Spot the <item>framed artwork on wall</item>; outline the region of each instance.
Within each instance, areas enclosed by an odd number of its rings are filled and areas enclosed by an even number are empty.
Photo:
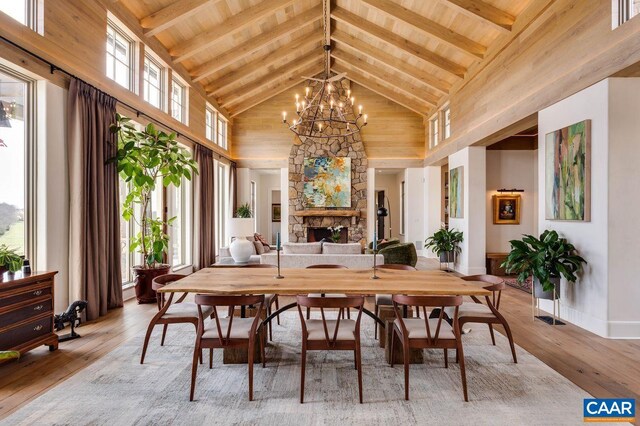
[[[272,222],[281,222],[281,204],[279,203],[273,203],[272,206]]]
[[[317,158],[304,158],[304,172],[303,179],[304,185],[303,196],[303,200],[305,207],[326,207],[330,208],[339,207],[351,207],[351,158],[347,157],[317,157]]]
[[[591,135],[591,120],[585,120],[547,134],[545,141],[545,219],[550,220],[590,221],[591,169],[590,161]]]
[[[520,224],[521,200],[521,196],[518,194],[514,195],[493,195],[493,224]]]
[[[449,218],[464,218],[463,207],[464,188],[463,175],[463,167],[460,166],[449,171]]]

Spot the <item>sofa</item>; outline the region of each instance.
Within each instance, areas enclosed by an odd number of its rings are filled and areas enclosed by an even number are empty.
[[[280,255],[281,268],[305,268],[309,266],[321,264],[336,264],[343,265],[351,269],[364,269],[373,267],[373,254],[362,254],[362,246],[358,243],[341,244],[331,243],[318,243],[284,243],[282,246],[282,251]],[[273,251],[261,254],[261,263],[275,265],[277,265],[277,253]],[[384,264],[384,255],[378,254],[376,260],[377,264]]]
[[[271,248],[267,245],[258,240],[255,235],[246,237],[250,241],[254,244],[253,253],[250,258],[249,263],[260,263],[261,259],[261,255],[264,253],[270,252]],[[218,254],[219,256],[218,261],[225,258],[230,258],[231,256],[229,247],[221,247]]]
[[[402,243],[397,239],[393,239],[391,240],[378,242],[378,253],[383,255],[385,264],[398,264],[409,265],[414,267],[417,263],[417,252],[414,243]],[[370,243],[366,253],[372,253],[372,243]]]

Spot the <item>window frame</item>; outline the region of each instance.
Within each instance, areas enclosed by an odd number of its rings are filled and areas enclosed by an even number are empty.
[[[215,143],[216,143],[217,129],[216,124],[217,126],[217,112],[214,108],[207,104],[205,112],[205,135],[206,139]],[[210,123],[206,121],[209,120],[209,116],[211,119]]]
[[[216,114],[217,119],[216,122],[216,144],[222,148],[226,150],[228,149],[228,122],[224,116],[218,112]]]
[[[406,186],[405,179],[401,181],[400,189],[401,203],[400,202],[401,214],[400,235],[405,235],[406,227],[406,217],[405,219],[406,212],[406,208],[405,204],[406,200]]]
[[[173,193],[167,196],[166,200],[167,218],[173,217],[177,215],[173,203],[175,192],[179,192],[181,210],[178,219],[180,227],[180,243],[179,247],[180,253],[180,261],[176,264],[173,263],[174,253],[173,244],[170,244],[168,258],[171,263],[171,267],[173,272],[183,269],[192,265],[190,245],[192,209],[193,210],[191,193],[192,189],[191,182],[183,177],[180,187],[171,186],[167,192]],[[167,233],[173,238],[171,234],[171,228]]]
[[[451,112],[450,107],[451,106],[447,105],[441,110],[442,116],[442,124],[443,130],[442,134],[443,138],[442,140],[447,140],[451,135]]]
[[[115,65],[116,61],[122,63],[122,62],[118,60],[114,53],[113,55],[106,49],[105,58],[110,55],[113,56],[114,64],[113,74],[113,78],[109,77],[107,69],[105,75],[114,82],[128,90],[135,93],[135,74],[136,66],[135,68],[136,60],[136,41],[128,35],[126,31],[121,28],[121,26],[111,19],[107,19],[107,37],[110,27],[114,32],[114,36],[120,36],[129,44],[129,53],[128,57],[129,63],[127,66],[129,71],[128,74],[128,83],[129,87],[123,86],[116,80]],[[114,38],[114,49],[115,47],[115,42],[116,38]]]
[[[171,80],[171,94],[170,98],[171,106],[171,117],[184,124],[188,124],[187,109],[188,97],[187,93],[188,89],[188,85],[184,83],[174,75]],[[174,90],[177,85],[181,90],[180,99],[180,103],[174,99]],[[179,117],[176,117],[175,110],[175,105],[179,105],[179,110],[180,114]]]
[[[215,159],[214,161],[214,165],[216,169],[216,179],[215,198],[216,220],[215,226],[216,238],[216,250],[219,254],[221,247],[228,247],[230,242],[226,235],[227,227],[227,220],[229,216],[229,196],[228,173],[228,165]]]
[[[432,148],[437,147],[440,141],[439,139],[440,135],[439,128],[440,122],[438,113],[434,114],[429,120],[430,126],[430,147]]]
[[[143,92],[142,96],[144,101],[164,112],[166,112],[165,88],[166,84],[167,67],[148,53],[145,52],[143,64]],[[156,87],[150,83],[146,69],[149,68],[147,63],[151,64],[159,69],[159,81],[158,88],[159,92],[158,96],[159,102],[159,107],[150,102],[148,98],[149,86]]]
[[[250,182],[250,207],[254,224],[254,233],[257,233],[257,185],[256,181],[252,180]]]
[[[40,25],[39,15],[41,11],[38,0],[25,0],[24,5],[25,9],[24,10],[24,22],[22,22],[5,12],[0,9],[5,14],[21,24],[42,35],[44,34]]]

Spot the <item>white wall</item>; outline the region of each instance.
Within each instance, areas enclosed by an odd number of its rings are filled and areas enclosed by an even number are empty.
[[[289,210],[289,186],[288,171],[288,167],[284,167],[286,168],[281,168],[280,178],[281,198],[281,209],[282,219],[280,224],[281,228],[285,232],[281,232],[281,242],[288,242],[289,240],[288,224]]]
[[[485,254],[486,246],[486,147],[467,147],[449,156],[449,170],[463,166],[463,218],[449,218],[449,228],[464,232],[464,240],[462,244],[462,251],[455,266],[456,270],[466,275],[481,274],[486,272]]]
[[[440,166],[428,166],[424,168],[424,232],[425,238],[432,235],[441,228],[442,223],[441,219],[442,189],[442,172]],[[427,251],[423,250],[423,254],[428,257],[438,257],[431,250]]]
[[[405,242],[415,243],[418,255],[422,255],[425,237],[424,218],[424,175],[423,168],[407,168],[405,175],[405,185],[406,223]]]
[[[537,234],[537,206],[538,202],[537,183],[537,168],[538,154],[537,150],[487,150],[486,157],[486,193],[487,197],[486,206],[486,252],[491,253],[503,253],[511,251],[509,241],[515,239],[521,239],[523,234]],[[500,194],[496,191],[501,188],[512,189],[512,188],[523,189],[524,193],[519,193],[521,197],[521,206],[520,225],[507,224],[502,225],[493,223],[493,196]]]
[[[239,183],[238,185],[239,189],[238,204],[246,202],[250,202],[250,185],[251,181],[256,182],[256,206],[254,214],[256,221],[256,232],[262,234],[265,238],[270,239],[272,230],[271,217],[271,204],[274,202],[279,203],[280,201],[281,183],[280,168],[276,174],[270,170],[251,169],[243,179],[238,178]],[[273,191],[278,191],[278,199],[273,201]],[[242,192],[244,198],[239,197]],[[275,243],[275,236],[272,242]]]

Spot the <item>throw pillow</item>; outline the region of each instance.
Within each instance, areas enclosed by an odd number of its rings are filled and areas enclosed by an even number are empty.
[[[322,244],[318,242],[319,243],[284,243],[282,246],[283,250],[283,254],[322,254]]]
[[[335,243],[324,243],[322,249],[322,254],[362,254],[362,247],[360,243],[337,244]]]
[[[262,242],[263,246],[269,246],[269,244],[263,236],[259,233],[255,233],[254,236],[256,241]]]
[[[258,255],[260,255],[264,253],[265,251],[263,244],[259,241],[254,241],[253,243],[255,247],[256,253]]]

